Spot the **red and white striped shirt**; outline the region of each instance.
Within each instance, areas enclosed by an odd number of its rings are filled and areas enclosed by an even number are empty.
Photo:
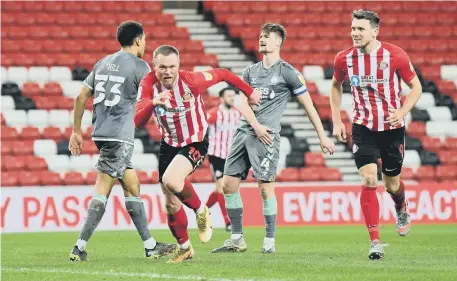
[[[136,110],[134,119],[136,128],[147,123],[153,113],[156,117],[159,125],[163,140],[169,145],[175,147],[183,147],[194,142],[202,142],[207,131],[208,126],[206,113],[203,99],[201,94],[209,87],[222,81],[225,81],[232,84],[248,95],[252,93],[253,89],[244,81],[226,69],[214,69],[204,72],[191,72],[180,70],[176,79],[176,84],[172,90],[170,90],[172,97],[167,103],[167,108],[159,107],[154,107],[151,101],[158,94],[166,90],[157,79],[154,71],[146,75],[142,80],[139,87],[140,99],[136,105]]]
[[[209,133],[209,143],[208,154],[224,159],[226,159],[228,156],[231,144],[240,119],[241,115],[240,111],[233,107],[231,109],[227,109],[222,103],[219,107],[211,109],[208,113]]]
[[[396,127],[391,127],[386,120],[389,115],[389,108],[400,109],[401,105],[400,97],[401,89],[401,79],[406,83],[410,82],[416,75],[408,56],[404,50],[392,44],[383,42],[379,42],[379,47],[369,54],[362,53],[359,48],[352,47],[338,53],[335,59],[334,68],[334,76],[336,80],[341,81],[348,78],[351,84],[353,101],[353,123],[365,126],[373,131],[382,131],[394,129]],[[405,126],[403,121],[399,127]]]

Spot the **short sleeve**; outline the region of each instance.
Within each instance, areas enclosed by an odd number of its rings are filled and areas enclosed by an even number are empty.
[[[340,82],[344,81],[346,74],[344,70],[344,63],[343,56],[341,56],[341,53],[338,53],[334,61],[334,75],[333,75],[336,80]]]
[[[93,91],[95,86],[94,87],[95,79],[95,74],[96,70],[98,67],[100,63],[100,61],[99,61],[94,65],[93,69],[83,82],[82,82],[84,86],[85,86],[91,90]]]
[[[149,72],[151,73],[145,75],[141,80],[140,85],[138,89],[138,93],[137,100],[141,99],[145,99],[149,100],[153,98],[153,85],[155,82],[155,76],[153,72]]]
[[[288,88],[292,91],[295,96],[298,96],[303,94],[307,92],[306,82],[303,76],[299,71],[292,67],[286,67],[284,73],[284,78],[287,84]]]
[[[410,82],[416,75],[415,71],[406,52],[404,50],[400,50],[398,54],[395,59],[395,67],[396,71],[401,78],[406,83]]]
[[[136,64],[135,75],[135,85],[138,89],[141,80],[150,72],[151,72],[151,69],[149,65],[146,61],[139,59]]]

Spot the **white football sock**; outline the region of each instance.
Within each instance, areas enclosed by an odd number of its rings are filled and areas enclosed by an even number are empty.
[[[182,249],[188,249],[190,245],[190,241],[188,239],[185,243],[181,244],[179,244],[179,248]]]
[[[85,247],[87,243],[88,242],[80,239],[78,239],[76,243],[76,245],[80,251],[84,251],[85,249]]]
[[[147,249],[154,249],[156,245],[156,243],[157,243],[155,239],[151,237],[152,238],[147,239],[149,240],[143,241],[144,243],[144,248]]]

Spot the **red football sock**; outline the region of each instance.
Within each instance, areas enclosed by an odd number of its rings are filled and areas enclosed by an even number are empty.
[[[210,208],[217,202],[218,202],[218,193],[215,191],[213,191],[209,196],[208,200],[206,204],[207,207]]]
[[[399,211],[406,205],[405,196],[405,187],[404,182],[400,180],[400,185],[398,190],[394,193],[389,192],[395,204],[395,207],[397,211]]]
[[[168,213],[168,225],[172,233],[172,234],[176,239],[179,244],[183,244],[189,240],[187,228],[188,227],[188,223],[187,216],[182,205],[178,212],[172,215]]]
[[[370,188],[362,185],[362,188],[360,200],[361,208],[365,218],[365,222],[370,236],[370,241],[376,240],[380,240],[379,227],[379,205],[377,197],[376,188]]]
[[[196,211],[200,208],[201,204],[200,198],[198,196],[190,181],[186,180],[184,182],[184,187],[182,191],[175,194],[184,205]]]
[[[223,217],[226,225],[228,225],[230,222],[227,211],[225,204],[225,200],[224,195],[223,193],[217,193],[217,199],[220,206]]]

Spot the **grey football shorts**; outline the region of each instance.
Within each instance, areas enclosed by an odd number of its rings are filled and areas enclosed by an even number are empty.
[[[95,141],[95,143],[100,152],[100,157],[96,165],[97,170],[110,176],[118,179],[122,179],[126,169],[133,169],[133,164],[132,166],[131,159],[133,154],[134,146],[130,144],[122,142],[114,141]]]
[[[266,181],[267,182],[274,181],[275,179],[279,158],[280,138],[280,134],[271,134],[273,141],[272,145],[265,145],[254,135],[248,133],[242,130],[238,129],[235,134],[230,150],[228,158],[226,160],[224,171],[224,175],[239,177],[244,180],[247,176],[248,172],[251,167],[253,168],[253,176],[258,180]]]

